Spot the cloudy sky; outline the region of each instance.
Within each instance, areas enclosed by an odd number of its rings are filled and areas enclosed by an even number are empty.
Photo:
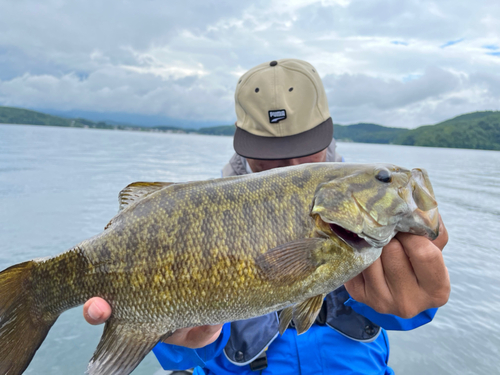
[[[500,110],[500,0],[292,0],[234,1],[196,0],[173,1],[147,0],[140,1],[100,0],[73,1],[61,0],[0,0],[0,105],[21,107],[61,113],[86,113],[103,119],[128,118],[133,122],[164,124],[216,123],[230,124],[235,121],[233,94],[238,77],[251,67],[266,61],[290,57],[306,60],[313,64],[323,78],[334,122],[344,124],[363,122],[373,122],[389,126],[410,127],[435,123],[463,113],[480,110]]]

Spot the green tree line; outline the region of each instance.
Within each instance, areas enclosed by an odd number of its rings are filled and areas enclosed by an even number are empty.
[[[362,123],[350,125],[334,125],[334,138],[343,141],[435,147],[461,148],[495,150],[500,150],[500,111],[484,111],[465,114],[434,125],[427,125],[412,129],[397,128],[368,123]],[[233,136],[235,129],[235,125],[225,125],[193,129],[171,126],[161,126],[149,127],[109,124],[103,121],[95,122],[81,118],[71,119],[50,115],[26,109],[0,106],[0,123],[9,124],[44,125],[71,127],[85,127],[92,128],[187,133],[194,133],[212,135]]]

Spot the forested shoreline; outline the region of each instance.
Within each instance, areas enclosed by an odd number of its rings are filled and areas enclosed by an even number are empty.
[[[339,141],[371,143],[409,145],[416,146],[458,148],[500,150],[500,111],[484,111],[461,115],[437,124],[421,126],[415,129],[408,129],[382,126],[377,124],[363,123],[348,125],[334,124],[334,137]],[[81,118],[70,119],[21,108],[0,106],[0,124],[17,124],[104,129],[138,131],[215,135],[232,136],[235,129],[234,125],[226,125],[207,127],[197,129],[162,125],[149,127],[145,126],[112,123],[103,121],[96,122]]]

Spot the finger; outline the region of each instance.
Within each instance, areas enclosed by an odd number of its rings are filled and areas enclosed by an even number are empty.
[[[420,287],[430,295],[435,295],[442,297],[449,294],[449,275],[440,249],[425,237],[401,233],[397,235],[411,263]]]
[[[433,241],[432,242],[442,251],[446,245],[449,239],[447,230],[443,222],[441,215],[439,215],[439,234],[437,238]]]
[[[359,302],[363,302],[366,298],[365,283],[364,278],[362,273],[361,273],[348,281],[344,284],[345,287],[350,296],[355,300]]]
[[[369,305],[379,312],[383,312],[387,305],[392,299],[390,290],[389,289],[385,278],[384,267],[380,258],[379,257],[372,265],[362,272],[365,285],[365,300],[359,302],[363,302]]]
[[[95,297],[88,300],[85,304],[83,308],[83,314],[86,321],[92,325],[96,325],[104,323],[111,315],[111,308],[109,304],[103,299],[98,297]]]
[[[409,297],[411,292],[418,284],[418,282],[410,261],[401,243],[396,239],[392,239],[389,244],[385,246],[381,255],[381,260],[385,274],[385,279],[389,289],[393,298]]]

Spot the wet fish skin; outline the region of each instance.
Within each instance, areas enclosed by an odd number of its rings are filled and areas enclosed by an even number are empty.
[[[431,186],[425,171],[412,171],[389,165],[367,165],[336,163],[321,163],[279,169],[251,175],[167,186],[158,182],[141,200],[133,198],[108,225],[104,232],[55,257],[22,263],[0,273],[0,373],[19,374],[25,369],[53,323],[63,311],[83,303],[92,296],[100,296],[110,303],[113,313],[88,369],[89,374],[129,374],[157,342],[179,328],[239,320],[286,308],[287,318],[296,320],[302,331],[307,330],[314,319],[322,295],[335,289],[370,265],[380,255],[382,247],[401,229],[431,237],[437,236],[437,210]],[[353,243],[339,238],[336,227],[341,227],[359,235]],[[16,355],[14,348],[27,348],[22,356]],[[18,330],[20,326],[26,333],[21,340]],[[388,172],[391,181],[383,181]]]

